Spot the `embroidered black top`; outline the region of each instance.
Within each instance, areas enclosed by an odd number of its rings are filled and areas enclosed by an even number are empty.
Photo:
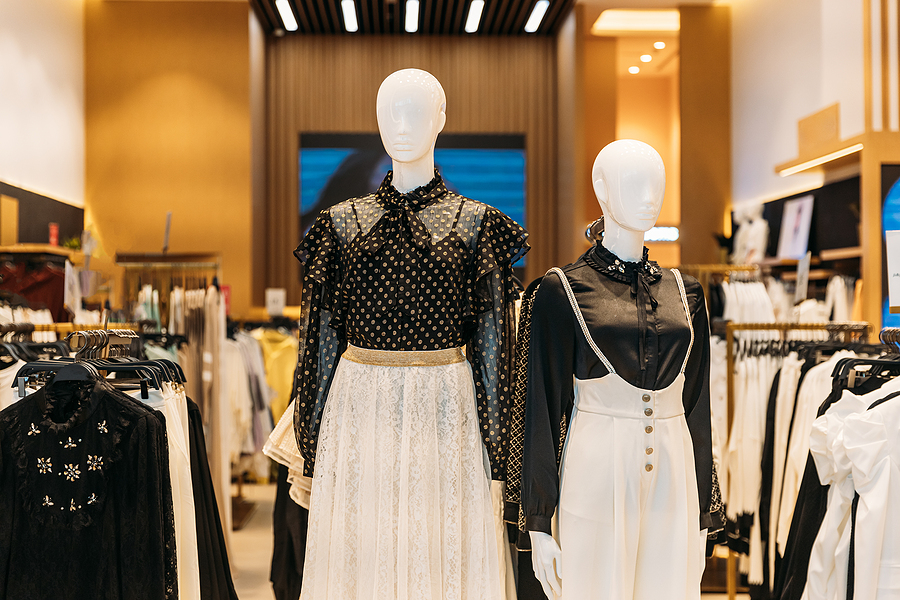
[[[596,344],[624,380],[639,388],[658,390],[670,385],[680,372],[689,344],[690,334],[675,274],[647,259],[647,249],[641,262],[623,262],[599,243],[575,262],[563,268]],[[527,529],[550,533],[550,521],[558,501],[558,464],[561,424],[571,413],[574,400],[573,376],[582,380],[603,377],[608,371],[591,349],[581,331],[560,279],[554,275],[543,278],[534,300],[528,371],[522,495]],[[702,287],[694,278],[683,278],[695,337],[685,374],[683,401],[694,449],[702,528],[716,527],[710,508],[713,475],[709,402],[709,328]]]
[[[63,598],[93,598],[115,600],[171,600],[177,598],[174,525],[165,426],[162,414],[151,411],[103,382],[83,384],[51,384],[0,412],[0,517],[0,598],[58,599]]]
[[[322,211],[294,253],[304,266],[298,377],[296,383],[294,424],[306,476],[313,474],[318,428],[334,370],[348,343],[361,348],[397,351],[435,350],[467,346],[467,356],[472,365],[483,440],[487,446],[495,480],[504,478],[508,436],[510,383],[514,337],[513,304],[518,294],[510,267],[529,250],[526,231],[499,210],[449,191],[437,171],[431,183],[402,195],[392,185],[391,171],[374,194],[346,201]]]

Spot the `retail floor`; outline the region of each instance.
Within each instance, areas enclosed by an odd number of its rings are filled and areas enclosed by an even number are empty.
[[[276,489],[273,485],[243,485],[243,493],[245,498],[256,503],[256,509],[247,524],[242,530],[234,532],[232,540],[232,554],[233,576],[239,600],[275,600],[269,580],[269,573],[273,542],[272,531],[272,513]],[[727,600],[727,594],[703,594],[703,600]],[[748,595],[739,595],[737,600],[750,600]]]

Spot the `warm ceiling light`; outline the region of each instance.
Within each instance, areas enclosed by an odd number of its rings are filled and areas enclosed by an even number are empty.
[[[659,41],[654,43],[654,48],[658,50],[661,50],[666,48],[666,43],[661,41]]]
[[[406,5],[405,30],[409,33],[414,33],[418,30],[419,10],[419,0],[407,0]]]
[[[645,54],[640,56],[640,58],[641,62],[648,63],[652,60],[652,56],[648,54]]]
[[[344,22],[344,27],[347,32],[358,32],[358,24],[356,12],[356,8],[354,0],[342,0],[341,5]]]
[[[470,4],[465,26],[465,31],[468,33],[474,33],[478,31],[484,6],[484,0],[473,0]]]
[[[549,6],[549,0],[538,0],[533,9],[525,25],[524,30],[528,33],[533,33],[537,31],[546,13]]]
[[[637,66],[632,66],[628,68],[628,72],[631,74],[637,74],[640,72],[640,68]]]
[[[842,149],[782,170],[777,173],[781,176],[784,177],[798,173],[827,163],[860,151],[864,148],[862,142]]]
[[[295,31],[298,29],[298,25],[288,0],[276,0],[275,4],[280,16],[285,29],[288,31]]]
[[[661,32],[677,32],[680,28],[680,15],[678,9],[652,10],[609,9],[602,12],[592,27],[592,33],[600,35],[612,35],[620,33]]]

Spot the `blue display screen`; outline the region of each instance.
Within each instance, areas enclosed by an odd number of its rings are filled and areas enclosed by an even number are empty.
[[[884,240],[884,232],[900,230],[900,180],[895,180],[889,188],[883,202],[882,219],[882,240]],[[887,292],[886,266],[883,266],[883,294],[882,327],[900,327],[900,314],[890,314],[889,299]],[[883,172],[883,186],[888,183],[894,178]],[[888,168],[892,166],[883,166],[883,171]]]
[[[347,199],[365,195],[377,189],[391,165],[377,134],[333,134],[312,133],[300,135],[299,166],[299,211],[301,231],[304,235],[319,212]],[[435,149],[435,163],[450,190],[499,209],[520,224],[526,227],[526,170],[525,139],[523,135],[441,134]]]

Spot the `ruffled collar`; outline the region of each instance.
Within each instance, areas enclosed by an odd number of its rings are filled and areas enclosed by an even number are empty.
[[[388,210],[407,207],[414,211],[420,211],[438,200],[448,191],[440,174],[436,167],[433,179],[428,183],[404,194],[398,191],[392,184],[393,171],[389,171],[379,187],[375,193],[376,201],[384,208]]]
[[[655,283],[662,278],[662,270],[656,262],[648,259],[648,249],[644,247],[642,260],[635,262],[623,261],[600,243],[596,243],[593,248],[584,255],[585,261],[594,269],[615,280],[625,283],[632,283],[634,279],[634,273],[638,273],[642,279],[650,283]]]
[[[37,406],[41,413],[41,425],[46,426],[49,431],[60,433],[67,431],[79,425],[87,419],[96,407],[105,387],[102,381],[90,382],[92,383],[71,385],[50,383],[37,393]],[[64,403],[75,403],[75,410],[70,412],[66,407],[60,405]],[[70,413],[68,417],[58,421],[61,413]]]

